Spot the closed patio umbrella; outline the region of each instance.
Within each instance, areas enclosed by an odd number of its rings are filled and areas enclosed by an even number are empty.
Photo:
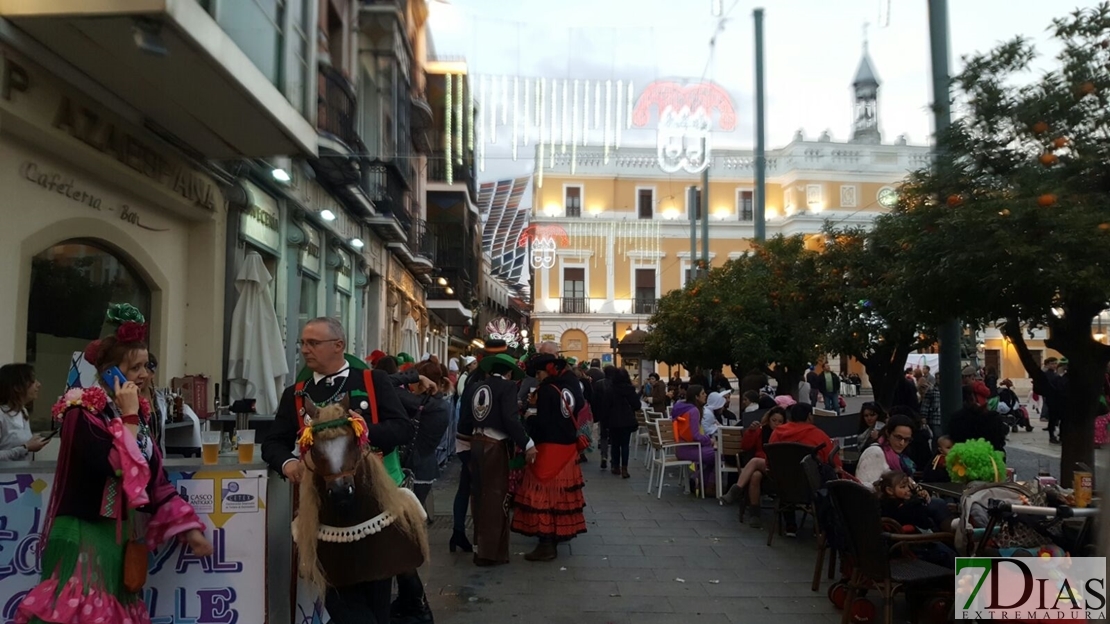
[[[240,294],[233,313],[229,354],[228,379],[231,400],[251,398],[256,399],[256,413],[268,416],[275,413],[288,369],[285,357],[282,335],[274,307],[270,285],[272,278],[258,253],[252,252],[247,255],[236,279],[236,286]]]

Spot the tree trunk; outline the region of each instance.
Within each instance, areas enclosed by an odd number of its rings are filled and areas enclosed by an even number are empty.
[[[911,349],[907,346],[896,346],[892,349],[879,349],[868,358],[857,358],[865,366],[875,399],[884,409],[889,410],[897,387],[904,375],[903,365]]]

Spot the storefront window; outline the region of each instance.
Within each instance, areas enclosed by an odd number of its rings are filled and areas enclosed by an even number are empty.
[[[304,328],[308,321],[318,316],[317,312],[318,282],[315,278],[302,274],[300,281],[300,294],[298,336],[299,337],[300,330]]]
[[[354,327],[350,325],[351,313],[350,315],[351,305],[351,296],[341,292],[338,297],[339,313],[339,319],[346,332],[348,333],[348,340],[353,340],[354,332]]]
[[[129,303],[135,306],[149,319],[151,311],[151,291],[129,262],[107,248],[90,241],[67,241],[39,253],[33,258],[30,297],[28,304],[27,362],[35,366],[38,379],[43,383],[41,398],[32,409],[32,424],[34,429],[41,430],[49,427],[51,403],[64,391],[73,353],[84,350],[88,343],[101,337],[105,330],[105,313],[110,303]]]

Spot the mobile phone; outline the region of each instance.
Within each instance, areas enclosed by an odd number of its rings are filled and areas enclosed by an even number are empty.
[[[54,429],[47,433],[43,434],[39,434],[41,438],[45,441],[45,440],[49,440],[55,436],[62,430],[60,429]]]
[[[114,366],[102,372],[102,379],[109,391],[114,393],[115,387],[115,382],[118,381],[120,386],[121,386],[127,382],[126,378],[118,367]]]
[[[878,421],[874,426],[875,431],[880,431],[885,427],[885,423],[881,421]]]

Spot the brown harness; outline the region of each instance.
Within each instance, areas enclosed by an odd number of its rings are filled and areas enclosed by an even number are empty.
[[[346,477],[355,478],[362,464],[361,458],[367,451],[363,451],[354,467],[350,470],[325,476],[316,471],[308,462],[308,457],[301,458],[303,465],[311,473],[321,477],[326,484]],[[378,416],[376,398],[376,392],[373,384],[372,373],[369,369],[363,369],[364,384],[367,393],[371,424],[378,424]],[[296,382],[294,395],[295,409],[298,421],[298,432],[305,427],[304,418],[305,413],[304,404],[304,390],[307,379]]]

